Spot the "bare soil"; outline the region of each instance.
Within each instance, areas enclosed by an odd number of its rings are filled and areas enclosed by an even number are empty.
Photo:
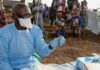
[[[92,56],[92,53],[95,53],[100,54],[100,35],[95,35],[90,32],[86,31],[84,31],[80,40],[78,38],[74,37],[73,38],[70,34],[66,34],[68,35],[66,38],[66,44],[65,42],[64,46],[57,48],[51,55],[46,58],[43,58],[43,63],[55,63],[60,64],[72,61],[75,61],[77,58],[78,57]]]

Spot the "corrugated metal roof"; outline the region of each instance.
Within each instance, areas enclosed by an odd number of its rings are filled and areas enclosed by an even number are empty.
[[[15,4],[19,3],[20,1],[8,0],[4,0],[3,2],[4,6],[8,6],[11,7]]]

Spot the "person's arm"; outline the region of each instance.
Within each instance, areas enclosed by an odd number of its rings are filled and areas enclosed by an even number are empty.
[[[8,55],[9,51],[8,50],[8,41],[7,36],[8,38],[7,33],[9,32],[5,32],[0,29],[0,70],[13,70],[9,62]]]
[[[45,42],[45,40],[43,38],[42,32],[40,28],[36,26],[34,27],[36,27],[33,33],[34,37],[34,48],[36,51],[37,52],[42,56],[45,57],[49,55],[53,50],[53,48],[51,48],[51,46]]]
[[[43,38],[43,36],[42,32],[40,28],[36,26],[34,32],[33,30],[34,40],[34,48],[36,51],[37,52],[41,55],[41,56],[46,57],[52,52],[53,52],[54,49],[58,47],[63,45],[65,41],[64,37],[61,37],[55,38],[49,43],[51,44],[47,44]]]

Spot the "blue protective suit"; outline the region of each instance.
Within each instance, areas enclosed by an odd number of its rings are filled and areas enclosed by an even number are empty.
[[[34,55],[34,50],[40,54],[41,56],[45,56],[44,57],[49,55],[49,54],[53,51],[48,48],[48,43],[47,45],[43,38],[42,32],[38,26],[34,25],[33,24],[33,28],[29,30],[30,29],[24,30],[17,30],[15,26],[13,25],[15,24],[10,24],[8,25],[7,25],[4,27],[0,29],[0,70],[10,70],[21,69],[21,68],[30,66],[33,62],[34,64],[34,58],[32,58],[33,53]]]

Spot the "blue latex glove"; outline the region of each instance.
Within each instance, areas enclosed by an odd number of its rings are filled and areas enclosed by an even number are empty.
[[[65,42],[65,40],[63,36],[59,36],[61,37],[54,38],[50,43],[50,45],[54,48],[62,46]]]

